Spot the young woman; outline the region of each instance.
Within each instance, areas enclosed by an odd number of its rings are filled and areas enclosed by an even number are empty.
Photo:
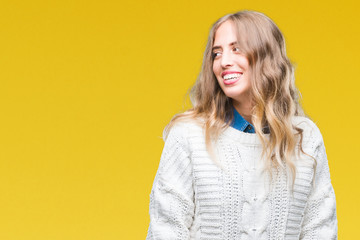
[[[193,108],[175,116],[164,130],[165,145],[162,154],[150,197],[150,222],[147,239],[178,239],[272,239],[337,239],[337,224],[335,194],[331,183],[328,164],[322,136],[316,125],[302,113],[294,82],[293,67],[286,54],[286,49],[283,35],[273,21],[264,14],[253,11],[242,11],[219,18],[211,28],[200,75],[191,92]]]

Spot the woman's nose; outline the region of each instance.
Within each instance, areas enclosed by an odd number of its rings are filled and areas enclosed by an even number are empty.
[[[224,68],[228,67],[233,65],[233,61],[232,57],[230,53],[227,53],[223,52],[221,59],[221,66]]]

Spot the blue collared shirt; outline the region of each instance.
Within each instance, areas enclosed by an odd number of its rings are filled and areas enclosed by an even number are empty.
[[[248,133],[255,133],[255,129],[253,125],[251,124],[241,116],[235,108],[234,106],[233,108],[234,118],[232,123],[231,124],[232,127],[240,131],[242,131]]]

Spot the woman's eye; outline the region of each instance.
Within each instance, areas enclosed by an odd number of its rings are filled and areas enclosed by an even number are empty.
[[[218,52],[214,52],[213,54],[213,58],[214,58],[220,55],[222,53]]]
[[[236,52],[239,52],[241,50],[237,47],[235,47],[232,49]]]

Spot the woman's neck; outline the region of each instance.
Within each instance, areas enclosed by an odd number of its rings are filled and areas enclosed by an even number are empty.
[[[233,100],[233,105],[240,115],[247,121],[252,124],[252,110],[253,106],[250,101],[244,102],[240,102]]]

